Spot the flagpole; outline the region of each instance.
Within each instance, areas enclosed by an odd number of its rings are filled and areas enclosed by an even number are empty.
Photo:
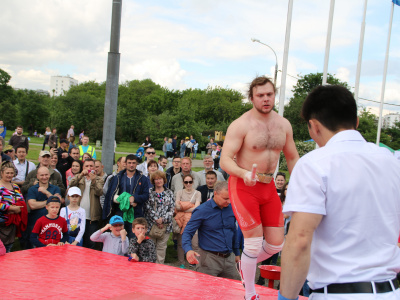
[[[391,13],[390,18],[388,35],[387,46],[386,51],[384,68],[382,85],[381,90],[381,99],[379,111],[379,115],[378,128],[376,144],[379,146],[381,132],[382,118],[382,114],[384,98],[386,81],[387,70],[388,66],[389,53],[391,34],[392,24],[394,8],[394,3],[392,3]]]
[[[331,37],[333,20],[334,8],[335,4],[335,0],[331,0],[330,5],[329,20],[328,25],[328,29],[326,43],[325,55],[324,66],[323,76],[322,85],[326,85],[327,81],[327,75],[329,58],[330,48]]]
[[[367,6],[367,1],[369,0],[365,0],[364,7],[363,19],[361,27],[360,39],[359,48],[358,59],[356,75],[355,86],[355,99],[358,104],[358,98],[360,79],[361,67],[362,61],[362,57],[364,40],[366,21],[365,23],[366,18]]]
[[[278,112],[280,116],[283,116],[284,112],[284,104],[285,98],[286,82],[287,72],[288,58],[290,38],[291,26],[292,15],[293,5],[293,0],[289,0],[288,3],[288,7],[287,20],[286,29],[285,42],[283,59],[282,68],[282,72],[280,89],[279,98],[279,108]],[[276,175],[279,170],[280,160],[278,160],[278,165],[277,163],[276,169],[274,173],[274,177],[276,177]]]

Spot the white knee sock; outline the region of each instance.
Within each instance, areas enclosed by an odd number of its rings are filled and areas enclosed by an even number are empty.
[[[262,245],[263,237],[257,237],[253,238],[244,238],[244,249],[241,258],[241,268],[245,285],[245,295],[246,299],[256,294],[255,287],[255,276],[257,264],[257,258],[260,252]]]
[[[263,240],[262,248],[257,258],[257,263],[258,263],[267,259],[276,253],[277,253],[282,250],[284,243],[284,242],[280,245],[272,245]]]

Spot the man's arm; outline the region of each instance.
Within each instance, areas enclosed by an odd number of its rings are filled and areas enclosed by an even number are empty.
[[[149,181],[146,176],[142,176],[141,180],[140,178],[141,185],[138,185],[138,188],[140,188],[140,191],[136,190],[134,194],[133,193],[135,203],[145,203],[149,198]]]
[[[285,156],[289,173],[291,174],[294,167],[294,166],[299,159],[299,155],[296,148],[293,138],[293,133],[292,128],[289,122],[286,120],[288,122],[288,126],[286,134],[286,142],[284,147],[283,150],[282,150]]]
[[[295,299],[298,295],[301,288],[305,282],[309,267],[310,261],[310,251],[313,234],[315,230],[321,222],[323,215],[299,212],[294,212],[292,215],[290,230],[286,238],[286,241],[282,251],[282,257],[281,282],[280,291],[281,295],[289,299]]]
[[[234,157],[237,153],[241,149],[245,135],[245,133],[241,127],[237,119],[229,127],[227,131],[222,154],[220,161],[220,165],[222,169],[226,171],[228,174],[236,176],[243,179],[248,171],[238,166],[236,162],[234,161]]]

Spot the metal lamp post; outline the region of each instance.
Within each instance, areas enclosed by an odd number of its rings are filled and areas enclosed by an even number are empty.
[[[275,56],[276,62],[275,67],[274,80],[274,84],[276,87],[277,79],[278,65],[276,52],[273,49],[273,48],[257,39],[253,38],[251,38],[252,43],[253,42],[257,42],[265,46],[266,46],[272,50]]]

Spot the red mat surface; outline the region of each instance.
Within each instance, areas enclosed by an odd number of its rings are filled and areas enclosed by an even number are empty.
[[[80,247],[67,245],[60,247],[47,247],[30,250],[13,252],[0,257],[0,299],[141,299],[243,299],[244,289],[239,281],[214,277],[196,272],[158,264],[148,263],[136,263],[130,262],[124,257],[92,250]],[[260,295],[262,300],[276,299],[277,291],[264,287],[256,286],[257,291]]]

